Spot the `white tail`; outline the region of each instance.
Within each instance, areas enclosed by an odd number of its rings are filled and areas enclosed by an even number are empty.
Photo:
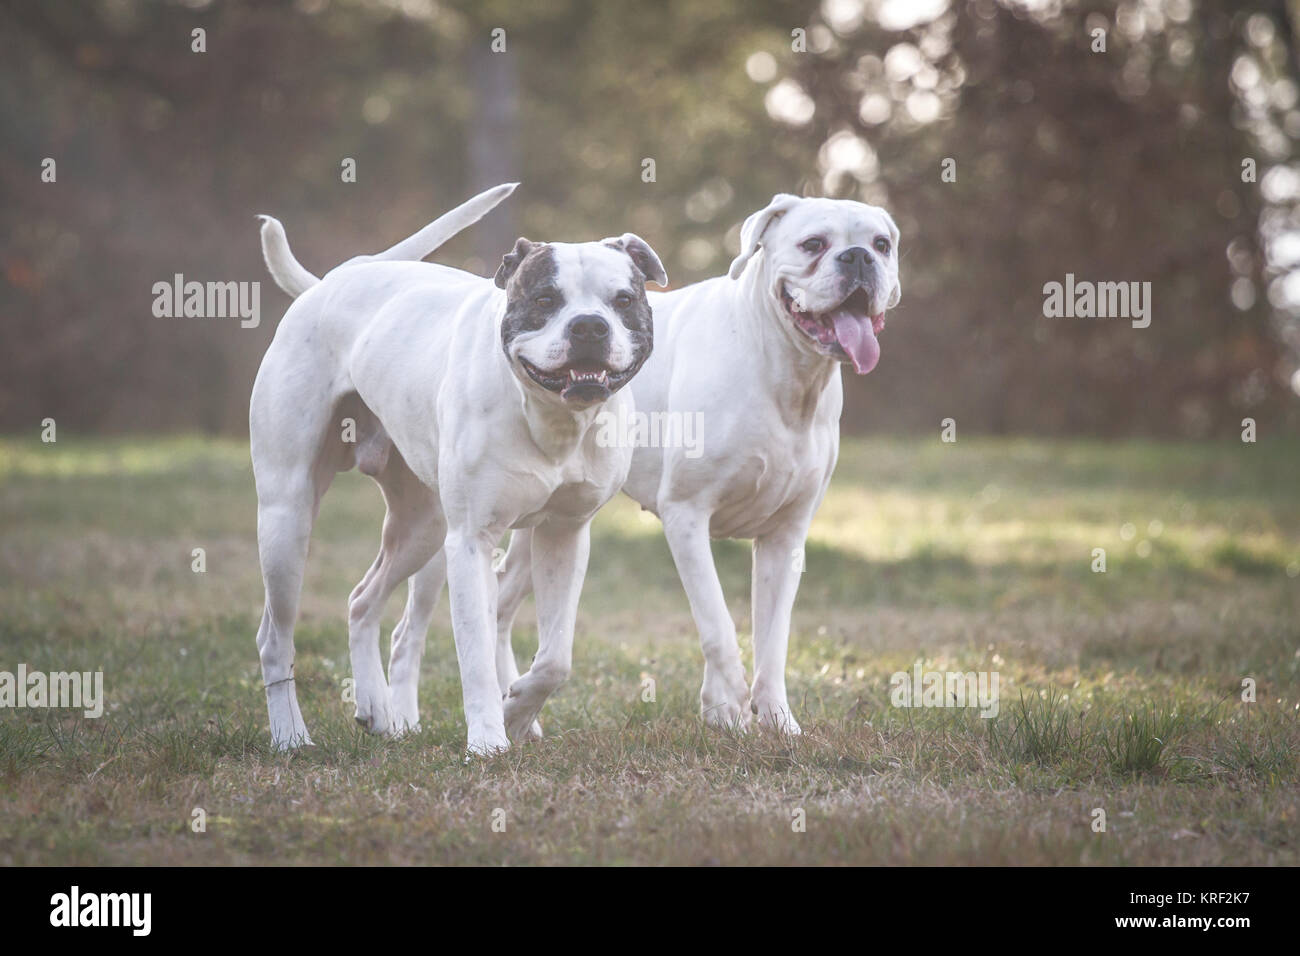
[[[379,254],[356,256],[341,265],[348,265],[373,261],[418,261],[433,252],[456,234],[479,220],[514,191],[519,183],[508,183],[494,187],[475,196],[445,214],[416,233]],[[319,282],[319,278],[302,266],[291,252],[282,224],[269,215],[262,215],[261,238],[263,253],[268,269],[278,286],[292,297],[296,297]]]
[[[321,280],[300,264],[290,250],[283,226],[277,219],[265,214],[258,216],[262,222],[260,231],[263,255],[268,269],[278,286],[292,297],[296,297]]]

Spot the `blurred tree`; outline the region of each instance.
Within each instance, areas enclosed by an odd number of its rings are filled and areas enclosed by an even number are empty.
[[[1269,15],[1217,0],[1125,3],[1015,4],[981,0],[959,5],[904,31],[888,31],[867,19],[819,18],[821,51],[796,61],[791,77],[816,104],[815,133],[824,143],[819,166],[824,190],[888,202],[903,226],[908,303],[893,331],[915,346],[881,364],[880,383],[850,393],[861,420],[879,419],[876,385],[892,396],[922,380],[936,383],[946,403],[890,406],[889,418],[936,428],[940,413],[972,420],[978,429],[1106,433],[1201,434],[1232,431],[1245,414],[1272,419],[1295,409],[1267,303],[1249,291],[1260,278],[1256,231],[1262,206],[1257,185],[1241,182],[1242,158],[1257,154],[1257,141],[1233,119],[1236,99],[1229,81],[1252,19]],[[1043,285],[1071,274],[1092,281],[1150,281],[1154,299],[1151,327],[1135,330],[1128,322],[1044,318]],[[956,182],[942,181],[943,160],[955,161]],[[1104,31],[1105,52],[1094,51],[1095,30]],[[854,4],[825,4],[842,14]]]
[[[0,427],[29,430],[49,414],[69,429],[243,428],[250,382],[285,301],[261,268],[253,214],[268,211],[284,220],[297,255],[314,271],[397,240],[484,185],[518,178],[524,185],[507,204],[436,257],[489,275],[516,235],[572,241],[636,230],[658,248],[676,284],[722,273],[735,249],[739,222],[778,190],[852,196],[889,205],[903,229],[904,303],[891,321],[878,370],[848,383],[847,428],[933,431],[942,417],[960,417],[964,431],[1187,435],[1233,432],[1243,415],[1295,427],[1296,398],[1287,384],[1300,352],[1300,187],[1292,143],[1300,135],[1293,10],[1287,3],[1216,0],[1003,0],[644,1],[470,0],[92,0],[76,5],[4,0],[0,4]],[[263,324],[251,330],[232,320],[153,318],[151,286],[178,273],[197,280],[262,280]],[[1154,301],[1152,324],[1043,318],[1043,285],[1069,274],[1096,281],[1151,281]],[[57,159],[57,183],[39,181],[43,158]],[[207,53],[191,53],[191,30],[207,30]],[[1241,181],[1245,157],[1258,160],[1259,183]],[[1106,30],[1106,53],[1093,52],[1092,30]],[[944,159],[955,161],[956,182],[940,179]],[[343,182],[343,160],[356,161],[356,182]],[[494,29],[504,30],[506,50],[492,52]]]

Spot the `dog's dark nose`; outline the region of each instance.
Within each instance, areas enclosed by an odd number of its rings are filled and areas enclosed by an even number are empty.
[[[870,259],[868,250],[862,247],[851,247],[839,253],[836,257],[837,261],[847,266],[862,267],[870,263]]]
[[[569,336],[574,340],[582,342],[599,342],[607,339],[610,333],[610,325],[603,316],[596,314],[584,314],[575,317],[571,320],[568,329]]]
[[[846,281],[852,283],[871,284],[874,276],[874,263],[868,250],[862,247],[851,247],[842,251],[835,256],[839,270]]]

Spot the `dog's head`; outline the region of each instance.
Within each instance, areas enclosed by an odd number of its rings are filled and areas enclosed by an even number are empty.
[[[604,401],[631,379],[651,353],[653,338],[652,313],[644,292],[647,279],[666,286],[666,273],[657,255],[643,239],[629,233],[617,238],[579,244],[537,243],[521,238],[503,260],[494,280],[507,294],[507,303],[501,329],[503,351],[519,379],[527,386],[558,398],[570,407],[581,408]]]
[[[801,348],[851,364],[860,375],[875,367],[881,353],[877,337],[884,328],[886,310],[897,305],[901,297],[898,254],[899,230],[886,210],[850,200],[799,197],[779,193],[768,206],[745,220],[741,232],[741,251],[730,267],[731,278],[739,278],[761,249],[763,254],[750,268],[759,269],[763,290],[774,298],[783,323],[792,330]]]

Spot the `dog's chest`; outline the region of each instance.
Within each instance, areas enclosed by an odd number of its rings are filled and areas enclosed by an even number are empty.
[[[712,537],[754,538],[769,533],[796,517],[808,514],[822,497],[839,449],[837,429],[816,428],[800,433],[777,430],[751,449],[734,453],[723,475],[710,525]]]
[[[578,521],[589,519],[611,496],[607,488],[588,482],[570,482],[555,486],[540,508],[524,513],[511,523],[512,528],[533,527],[551,518]]]
[[[516,528],[534,526],[549,518],[583,520],[590,517],[613,496],[626,472],[626,465],[619,469],[616,455],[611,455],[602,450],[597,456],[576,454],[566,461],[552,464],[533,473],[530,491],[525,497],[527,510],[511,525]]]

